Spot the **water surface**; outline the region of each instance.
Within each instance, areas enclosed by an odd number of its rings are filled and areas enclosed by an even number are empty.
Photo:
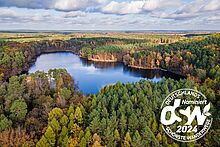
[[[38,57],[34,65],[29,68],[29,74],[39,70],[46,72],[50,69],[59,68],[65,68],[70,74],[74,79],[76,81],[79,88],[83,93],[90,94],[97,94],[100,89],[109,84],[113,84],[119,81],[123,83],[130,82],[136,82],[142,79],[148,79],[156,82],[160,81],[162,77],[178,78],[178,76],[171,73],[168,73],[164,71],[156,70],[142,70],[132,69],[125,66],[121,63],[113,63],[93,62],[89,61],[69,52],[60,52],[56,53],[52,53],[44,54]]]

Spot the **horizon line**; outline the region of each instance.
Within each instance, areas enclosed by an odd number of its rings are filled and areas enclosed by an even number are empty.
[[[82,29],[83,30],[77,29],[66,29],[68,30],[60,29],[28,29],[0,29],[0,32],[24,32],[22,33],[29,32],[169,32],[167,33],[172,32],[204,32],[208,33],[213,32],[220,32],[220,30],[208,29],[207,30],[203,29],[171,29],[145,29],[141,30],[137,29],[127,29],[129,30],[116,29],[85,29],[86,30]]]

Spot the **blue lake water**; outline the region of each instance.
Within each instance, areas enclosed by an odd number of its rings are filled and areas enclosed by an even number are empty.
[[[80,90],[81,91],[86,94],[97,94],[100,89],[109,84],[113,84],[119,81],[123,83],[132,82],[136,82],[142,79],[148,79],[156,82],[160,81],[162,77],[178,78],[177,75],[163,71],[157,70],[142,70],[132,69],[125,66],[121,63],[109,63],[97,62],[93,62],[80,58],[79,56],[69,52],[60,52],[56,53],[49,53],[40,55],[37,59],[34,65],[30,66],[29,73],[32,73],[36,71],[42,71],[46,72],[50,69],[59,68],[65,68],[69,72],[76,82]]]

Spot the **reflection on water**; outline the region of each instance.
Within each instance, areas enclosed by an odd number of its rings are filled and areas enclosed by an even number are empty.
[[[86,59],[80,58],[81,61],[83,66],[89,66],[93,65],[96,68],[104,69],[108,68],[112,68],[116,69],[119,68],[123,68],[123,72],[124,74],[128,74],[135,77],[140,77],[148,79],[159,78],[164,77],[169,78],[169,77],[173,79],[180,80],[178,79],[183,78],[182,76],[174,74],[174,73],[166,71],[164,71],[157,69],[151,70],[153,69],[141,69],[131,68],[123,65],[123,63],[115,62],[99,62],[89,61]]]
[[[49,69],[56,68],[65,68],[77,82],[80,90],[84,93],[97,93],[100,89],[109,84],[113,84],[119,81],[123,83],[132,82],[136,82],[142,79],[147,79],[151,80],[155,82],[160,81],[162,77],[166,77],[166,78],[170,77],[174,79],[179,79],[180,77],[174,74],[159,70],[148,70],[128,68],[121,63],[98,62],[94,62],[83,59],[78,56],[68,52],[61,52],[57,53],[52,53],[44,54],[38,57],[36,63],[29,69],[29,73],[32,73],[38,70],[47,72]]]

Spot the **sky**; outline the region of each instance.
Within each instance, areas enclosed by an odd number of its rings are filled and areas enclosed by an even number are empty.
[[[12,30],[16,29],[37,30],[220,30],[220,0],[0,0],[0,30]]]

